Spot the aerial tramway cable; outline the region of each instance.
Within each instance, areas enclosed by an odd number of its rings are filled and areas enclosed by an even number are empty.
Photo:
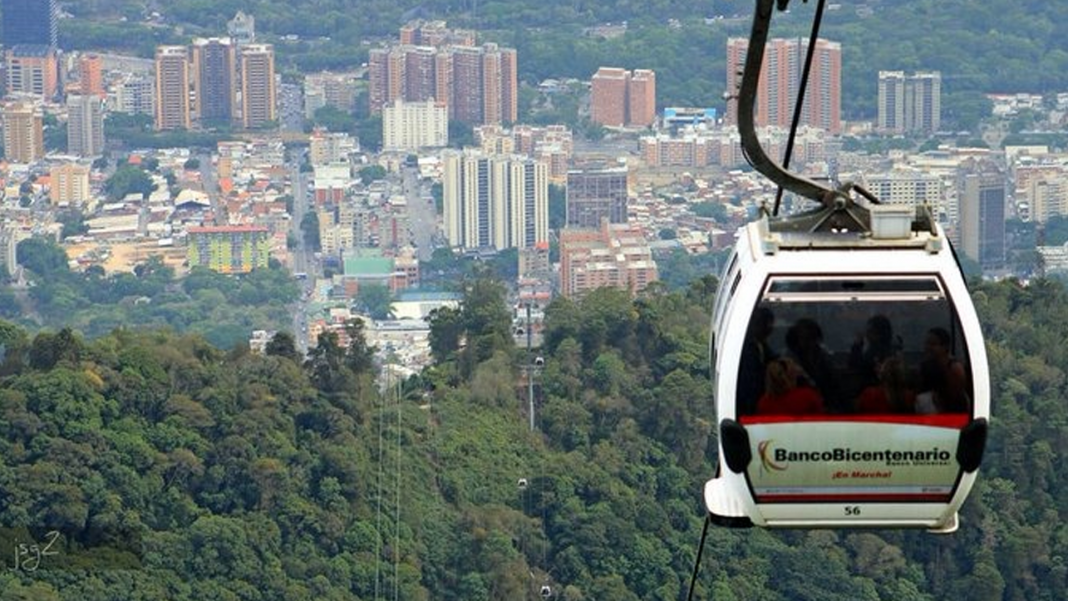
[[[784,154],[783,168],[788,168],[792,154],[794,143],[802,112],[805,93],[807,87],[824,10],[825,0],[817,0],[815,14],[811,30],[797,95],[795,102],[791,125]],[[693,570],[687,600],[692,601],[700,569],[700,565],[712,514],[706,513],[704,523]],[[784,188],[780,183],[777,190],[776,198],[772,215],[778,215]],[[778,0],[778,10],[785,10],[789,0]],[[753,106],[747,107],[738,106],[738,110],[752,110]]]
[[[794,106],[790,131],[788,136],[782,165],[784,169],[788,168],[791,160],[794,143],[802,112],[804,98],[807,87],[823,14],[825,0],[817,0],[816,10],[806,52],[806,56],[798,88],[798,93]],[[781,184],[777,190],[776,198],[772,215],[778,215],[784,189]]]

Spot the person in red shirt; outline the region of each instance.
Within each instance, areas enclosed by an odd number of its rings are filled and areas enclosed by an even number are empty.
[[[856,402],[856,412],[863,414],[888,414],[913,413],[915,404],[915,393],[908,389],[904,363],[899,356],[890,356],[877,364],[875,370],[879,379],[877,384],[869,386],[862,391]]]
[[[824,409],[822,396],[816,389],[807,384],[809,380],[797,362],[789,358],[781,358],[769,362],[766,372],[765,394],[759,399],[757,408],[760,415],[807,415],[822,414]]]

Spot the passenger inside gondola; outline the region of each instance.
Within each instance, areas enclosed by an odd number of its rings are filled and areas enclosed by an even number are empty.
[[[818,390],[830,411],[841,412],[843,408],[839,406],[838,384],[832,359],[830,354],[823,345],[824,339],[822,329],[816,321],[806,317],[797,320],[787,331],[785,340],[789,355],[799,366],[802,372],[802,378],[808,378],[809,384]]]
[[[765,391],[758,403],[757,410],[760,415],[788,415],[792,416],[815,415],[824,413],[823,400],[818,390],[811,386],[800,365],[790,357],[772,360],[767,367]]]
[[[921,392],[916,398],[916,412],[921,414],[942,413],[956,413],[969,411],[970,402],[967,392],[967,376],[963,363],[951,355],[951,336],[946,329],[939,327],[928,329],[924,344],[924,357],[920,367]]]
[[[756,310],[751,318],[741,355],[737,393],[738,409],[740,415],[751,415],[756,411],[758,401],[765,392],[766,369],[770,362],[776,358],[777,354],[770,345],[769,340],[774,328],[775,318],[774,313],[766,307],[761,307]]]
[[[897,356],[889,356],[875,366],[878,377],[878,383],[865,388],[857,399],[855,409],[858,414],[909,414],[914,412],[916,395],[908,386],[906,370],[903,360]]]
[[[859,334],[851,347],[849,361],[850,368],[862,381],[864,385],[871,385],[879,381],[877,366],[900,349],[900,344],[895,339],[890,319],[881,313],[867,319],[863,333]]]

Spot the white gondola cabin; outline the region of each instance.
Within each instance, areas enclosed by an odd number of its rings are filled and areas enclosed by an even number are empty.
[[[799,217],[760,219],[744,228],[722,276],[713,314],[713,361],[719,441],[718,475],[706,484],[703,497],[712,521],[724,525],[778,527],[912,527],[950,533],[957,528],[957,512],[972,487],[983,452],[990,402],[987,360],[980,325],[950,244],[925,207],[874,205],[867,209],[853,204],[832,206]]]

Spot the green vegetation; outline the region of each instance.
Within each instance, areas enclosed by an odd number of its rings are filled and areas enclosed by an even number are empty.
[[[114,173],[104,182],[104,190],[111,201],[121,200],[131,193],[140,194],[147,198],[157,188],[157,184],[153,183],[152,179],[143,166],[125,164],[118,167]]]
[[[153,118],[147,115],[131,115],[113,112],[108,114],[105,124],[108,141],[121,141],[129,148],[172,148],[176,147],[193,148],[206,148],[215,149],[219,141],[235,139],[233,135],[227,132],[194,132],[181,130],[157,132],[153,128]]]
[[[393,294],[387,286],[379,284],[365,284],[360,286],[355,301],[356,308],[375,320],[388,319],[392,313]]]
[[[463,306],[436,313],[431,338],[437,365],[401,385],[398,394],[378,395],[361,322],[349,323],[350,347],[327,335],[304,362],[298,360],[291,335],[276,336],[266,356],[222,352],[198,336],[120,328],[93,340],[66,329],[31,334],[0,321],[0,487],[0,524],[129,525],[141,532],[143,570],[0,572],[0,589],[10,598],[373,599],[376,592],[417,600],[524,599],[549,582],[559,599],[684,599],[701,526],[700,484],[712,474],[715,451],[705,329],[716,280],[709,275],[674,293],[657,286],[636,300],[611,288],[595,291],[579,303],[559,298],[547,310],[543,368],[536,376],[537,432],[527,430],[521,353],[512,343],[502,285],[484,275],[465,279]],[[975,284],[974,297],[987,333],[994,388],[992,431],[982,475],[963,511],[961,531],[946,538],[910,531],[710,531],[697,598],[842,600],[1061,599],[1068,595],[1062,558],[1068,477],[1056,464],[1065,447],[1064,373],[1068,368],[1068,293],[1056,282],[1038,280],[1025,287],[1013,281]],[[183,289],[206,290],[214,276],[199,271]]]
[[[35,283],[28,293],[37,323],[27,323],[53,329],[68,327],[91,337],[103,336],[118,327],[169,328],[179,332],[198,332],[219,348],[229,348],[247,341],[252,329],[283,330],[291,328],[292,319],[287,305],[297,301],[298,289],[287,271],[276,266],[238,277],[222,275],[197,266],[184,279],[176,280],[172,269],[155,257],[138,266],[133,273],[106,274],[101,267],[92,267],[81,273],[70,271],[64,250],[45,238],[31,238],[18,243],[17,259],[30,273],[29,278]]]
[[[360,169],[358,175],[361,181],[365,186],[377,181],[385,179],[387,175],[385,167],[378,165],[370,165]]]

